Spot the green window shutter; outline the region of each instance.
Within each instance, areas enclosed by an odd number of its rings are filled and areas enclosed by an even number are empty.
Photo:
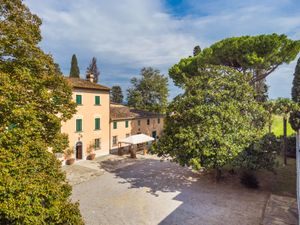
[[[82,105],[82,96],[80,95],[76,95],[76,104],[78,105]]]
[[[129,121],[127,119],[125,122],[125,126],[127,129],[129,125]]]
[[[115,122],[117,121],[113,122],[113,129],[117,129],[117,122]]]
[[[82,119],[76,119],[76,132],[78,132],[82,131]]]
[[[95,105],[100,105],[101,104],[100,101],[100,96],[95,96]]]
[[[100,118],[95,118],[95,130],[99,130],[100,128]]]

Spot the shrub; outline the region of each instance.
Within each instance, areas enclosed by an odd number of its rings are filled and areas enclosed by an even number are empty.
[[[248,188],[256,189],[259,188],[259,182],[254,174],[250,172],[243,172],[240,178],[240,180],[241,184]]]

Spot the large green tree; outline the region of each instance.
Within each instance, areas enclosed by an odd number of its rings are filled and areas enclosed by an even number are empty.
[[[154,112],[163,113],[166,111],[168,92],[168,80],[166,76],[161,75],[159,70],[154,69],[151,67],[141,69],[141,78],[139,79],[135,77],[131,79],[132,87],[127,90],[127,97],[128,105],[138,109],[146,110]]]
[[[122,103],[123,101],[123,97],[122,90],[120,86],[113,86],[111,89],[111,101],[115,103]]]
[[[69,77],[78,78],[80,78],[80,70],[78,64],[77,58],[75,54],[72,55],[71,64],[70,73]]]
[[[250,82],[256,89],[257,96],[256,98],[260,101],[265,101],[266,97],[267,87],[265,83],[265,78],[284,63],[290,63],[298,55],[300,48],[300,41],[294,41],[288,38],[286,35],[270,34],[271,35],[246,36],[227,38],[216,43],[205,49],[195,57],[191,57],[183,59],[177,64],[170,69],[170,76],[176,85],[181,87],[185,85],[185,80],[190,77],[197,76],[197,71],[200,66],[205,64],[222,65],[231,67],[242,73],[251,73],[252,75]]]
[[[68,143],[66,136],[60,133],[61,122],[71,118],[75,111],[75,105],[72,101],[71,89],[53,61],[52,57],[44,53],[37,45],[41,40],[40,28],[41,20],[35,15],[19,0],[0,0],[0,126],[0,224],[83,224],[77,204],[70,202],[71,188],[67,183],[65,176],[61,169],[61,164],[54,155],[55,152],[62,152]]]
[[[216,170],[218,179],[220,175],[220,169],[226,164],[230,162],[254,140],[259,136],[264,125],[265,115],[263,107],[254,99],[254,93],[253,89],[249,84],[250,76],[224,66],[218,66],[206,65],[199,69],[196,76],[190,78],[186,84],[184,94],[177,96],[171,103],[168,108],[165,122],[164,133],[154,147],[154,152],[161,156],[168,156],[183,166],[191,166],[197,169],[203,168]]]
[[[96,57],[93,57],[90,64],[87,69],[86,73],[87,77],[89,74],[93,74],[94,76],[94,81],[96,84],[99,80],[100,72],[98,69],[97,65],[97,61]]]

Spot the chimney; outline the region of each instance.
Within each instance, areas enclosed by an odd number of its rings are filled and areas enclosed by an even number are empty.
[[[94,75],[92,73],[88,73],[90,74],[87,74],[86,79],[91,82],[94,82]]]

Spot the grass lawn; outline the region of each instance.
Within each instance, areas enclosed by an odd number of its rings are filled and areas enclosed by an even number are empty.
[[[273,118],[272,128],[272,132],[277,136],[279,136],[283,135],[283,120],[281,116],[274,115]],[[288,136],[293,134],[295,133],[293,129],[291,127],[288,121],[287,124],[287,134]]]

